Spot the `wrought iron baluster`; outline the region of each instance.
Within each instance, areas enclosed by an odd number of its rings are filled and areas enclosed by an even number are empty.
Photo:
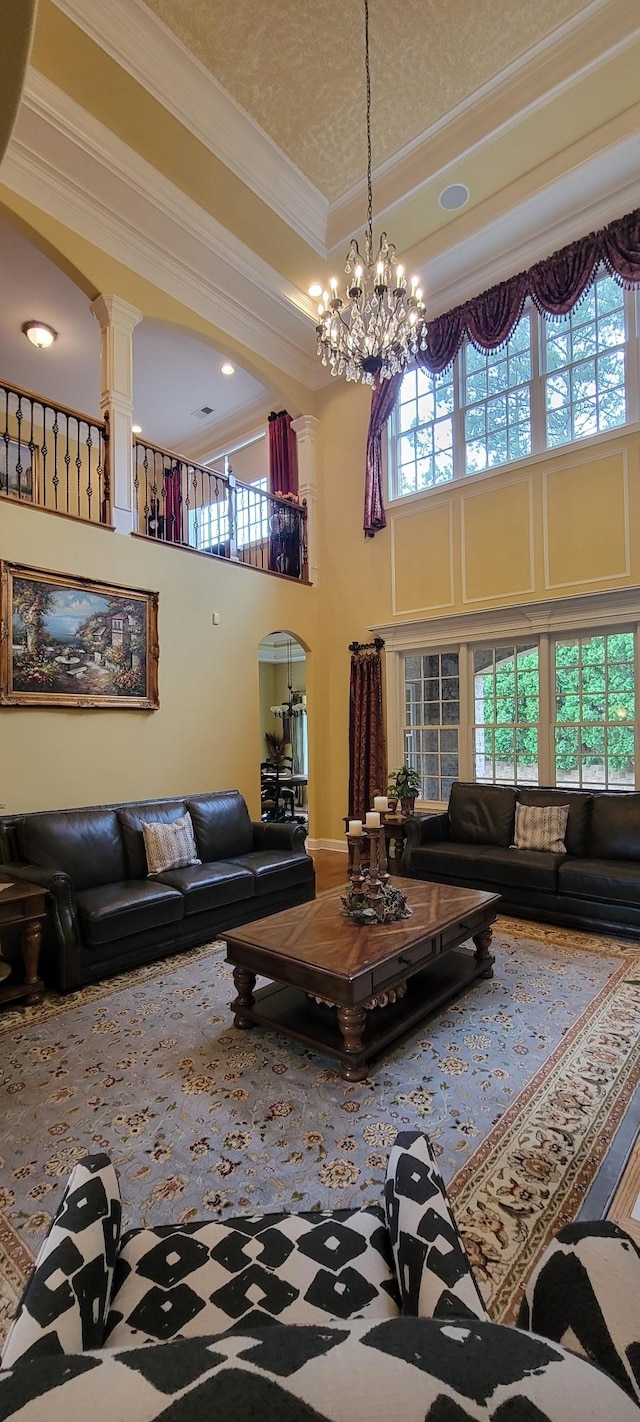
[[[77,486],[76,491],[78,517],[82,516],[81,493],[81,478],[82,462],[80,454],[80,422],[76,417],[76,437],[75,441],[76,449],[76,453],[74,461],[76,468],[76,482]]]
[[[91,452],[92,450],[91,427],[87,422],[87,433],[85,442],[87,450],[88,475],[86,492],[88,505],[88,515],[91,520],[93,488],[92,483]]]

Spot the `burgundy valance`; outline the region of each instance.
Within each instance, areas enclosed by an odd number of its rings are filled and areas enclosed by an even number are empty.
[[[414,365],[438,375],[450,366],[466,338],[481,350],[496,350],[505,344],[520,319],[526,301],[529,297],[541,313],[551,318],[564,316],[583,298],[601,265],[622,285],[630,287],[640,283],[640,208],[600,229],[568,245],[538,263],[429,322],[427,327],[426,348]],[[373,392],[367,446],[364,521],[364,535],[371,537],[386,525],[382,479],[381,440],[384,427],[396,402],[402,377],[398,375],[380,382]]]

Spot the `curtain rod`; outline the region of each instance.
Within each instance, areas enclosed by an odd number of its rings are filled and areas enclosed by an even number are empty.
[[[385,645],[384,638],[376,637],[373,642],[362,644],[356,641],[349,644],[349,651],[354,654],[367,650],[374,650],[378,653],[381,652]]]

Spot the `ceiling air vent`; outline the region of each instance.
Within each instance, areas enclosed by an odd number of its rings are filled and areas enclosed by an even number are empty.
[[[191,412],[192,416],[201,420],[206,418],[214,413],[214,408],[207,405],[205,405],[200,408]]]

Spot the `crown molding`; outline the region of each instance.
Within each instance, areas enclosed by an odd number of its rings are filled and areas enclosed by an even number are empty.
[[[547,597],[538,601],[491,609],[477,609],[430,618],[411,619],[370,627],[371,634],[384,638],[386,654],[410,652],[421,648],[489,637],[507,637],[524,633],[537,634],[581,629],[592,626],[599,621],[622,622],[638,617],[640,610],[640,589],[635,585],[623,589],[591,592],[567,597]]]
[[[325,379],[313,352],[314,330],[307,314],[307,298],[151,165],[37,71],[29,69],[19,117],[1,169],[2,181],[28,200],[175,297],[223,331],[309,387],[318,388]]]
[[[565,93],[623,51],[640,36],[635,0],[615,0],[616,15],[611,14],[611,0],[591,0],[590,4],[564,22],[505,69],[462,101],[374,170],[375,220],[383,222],[437,180],[446,185],[454,169]],[[329,205],[327,243],[332,258],[362,223],[367,183],[362,179]],[[550,63],[563,76],[550,83]]]
[[[166,25],[139,0],[61,0],[54,0],[56,7],[93,40],[157,101],[163,103],[173,116],[311,246],[322,258],[326,257],[327,199]]]

